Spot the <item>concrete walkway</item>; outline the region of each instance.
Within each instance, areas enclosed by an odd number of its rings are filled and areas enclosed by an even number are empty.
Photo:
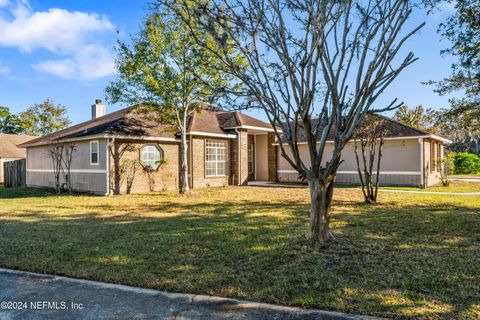
[[[480,183],[480,178],[450,178],[450,180],[455,181],[460,181],[473,182]]]
[[[316,310],[308,310],[207,296],[197,295],[168,293],[159,291],[105,283],[3,269],[0,269],[0,320],[61,319],[164,319],[203,319],[207,320],[226,319],[280,319],[356,320],[379,319],[377,318]]]
[[[381,189],[380,187],[379,191],[382,192],[406,193],[423,194],[451,195],[480,195],[480,192],[454,192],[432,191],[413,190],[391,189]],[[277,183],[258,181],[250,181],[247,186],[266,187],[272,187],[295,188],[307,188],[307,185],[297,184],[287,184]],[[352,190],[357,190],[361,191],[361,188],[346,188]],[[340,185],[337,189],[343,189]]]

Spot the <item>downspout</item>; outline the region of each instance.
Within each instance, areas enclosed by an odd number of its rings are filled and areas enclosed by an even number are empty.
[[[106,153],[106,195],[110,195],[110,144],[111,146],[110,138],[107,138]],[[114,143],[115,142],[115,138],[112,138],[112,143]]]
[[[241,165],[240,161],[241,161],[240,153],[241,149],[241,140],[240,133],[236,127],[235,129],[234,129],[237,134],[237,141],[238,139],[237,146],[237,167],[238,165],[237,172],[237,185],[240,186],[241,184],[240,179]]]
[[[425,188],[425,184],[424,167],[425,169],[424,162],[424,140],[425,139],[421,138],[419,140],[420,147],[421,145],[420,156],[420,163],[421,181],[421,187],[424,188]]]
[[[256,182],[257,178],[257,151],[256,153],[257,145],[257,136],[258,135],[254,134],[254,146],[252,152],[253,152],[254,160],[254,179]],[[268,136],[267,138],[267,144],[268,142]]]

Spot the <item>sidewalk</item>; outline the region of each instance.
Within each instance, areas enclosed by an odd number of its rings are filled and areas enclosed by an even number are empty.
[[[170,293],[121,285],[75,279],[57,276],[44,275],[5,269],[0,269],[0,320],[61,319],[162,319],[202,319],[206,320],[229,319],[266,319],[346,320],[372,320],[377,318],[316,310],[309,310],[207,296],[199,295]]]
[[[449,195],[480,195],[480,192],[455,192],[433,191],[410,190],[394,189],[385,189],[379,188],[379,192],[386,192],[403,193],[426,194]],[[252,181],[248,183],[248,186],[263,187],[271,187],[294,188],[307,188],[307,185],[297,184],[286,184],[269,182],[257,181]],[[355,190],[361,191],[361,188],[351,187],[346,189]],[[345,189],[338,185],[337,189]]]

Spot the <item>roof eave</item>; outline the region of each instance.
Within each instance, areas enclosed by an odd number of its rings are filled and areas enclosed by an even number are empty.
[[[228,130],[243,129],[247,129],[263,131],[268,132],[272,132],[276,131],[272,128],[268,128],[253,126],[245,125],[241,125],[243,126],[225,127],[223,127],[223,129]],[[282,130],[278,129],[277,128],[277,132],[282,132]]]
[[[152,141],[175,142],[180,142],[180,139],[174,138],[163,137],[151,136],[126,136],[120,135],[102,134],[100,135],[92,135],[80,137],[65,139],[54,140],[38,142],[39,143],[25,143],[20,146],[25,147],[32,147],[45,145],[49,145],[57,143],[66,143],[70,142],[90,140],[99,139],[122,139],[139,140]]]
[[[433,139],[438,140],[444,143],[445,144],[450,144],[454,141],[438,136],[439,135],[430,134],[426,137]]]
[[[405,136],[389,137],[385,138],[385,140],[404,140],[417,139],[428,138],[437,140],[442,142],[446,144],[448,144],[452,143],[452,141],[445,138],[443,138],[439,136],[431,134],[426,134],[428,135],[409,136]],[[306,141],[302,141],[297,143],[298,144],[307,144],[307,142]],[[333,143],[335,141],[333,140],[328,140],[325,142],[329,143]],[[277,142],[273,143],[273,145],[279,145],[279,144],[278,140]]]

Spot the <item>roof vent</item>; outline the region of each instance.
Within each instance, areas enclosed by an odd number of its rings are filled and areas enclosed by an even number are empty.
[[[96,99],[95,102],[95,104],[91,106],[91,110],[92,120],[105,115],[106,112],[105,107],[102,103],[102,100],[100,99]]]

